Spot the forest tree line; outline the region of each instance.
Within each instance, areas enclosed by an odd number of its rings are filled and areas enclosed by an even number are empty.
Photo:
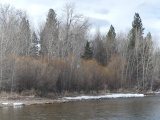
[[[88,19],[84,16],[76,13],[76,9],[74,4],[65,4],[62,11],[63,19],[57,19],[57,15],[53,9],[49,9],[45,23],[39,26],[40,29],[38,31],[31,29],[30,23],[27,15],[24,11],[16,9],[9,5],[0,5],[0,91],[15,92],[21,92],[34,89],[39,95],[46,95],[50,92],[57,93],[61,93],[65,91],[73,92],[75,91],[79,92],[83,91],[86,92],[104,90],[117,90],[121,89],[141,91],[152,90],[156,90],[160,88],[160,50],[154,44],[152,36],[150,32],[146,35],[144,35],[144,28],[139,14],[135,13],[133,21],[131,21],[132,27],[128,33],[116,33],[113,25],[111,25],[106,35],[101,34],[98,28],[92,38],[90,32],[91,25]]]

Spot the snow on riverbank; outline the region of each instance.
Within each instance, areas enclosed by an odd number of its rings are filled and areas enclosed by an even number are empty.
[[[0,104],[3,106],[24,106],[26,104],[22,103],[13,103],[5,102]]]
[[[31,105],[39,105],[44,104],[42,105],[47,104],[62,103],[70,102],[72,100],[65,100],[60,98],[58,99],[53,99],[43,98],[39,98],[25,99],[19,99],[15,100],[1,99],[0,97],[0,108],[3,107],[15,107],[13,108],[18,107],[19,107]]]
[[[25,104],[23,103],[13,103],[14,106],[23,106]]]
[[[109,94],[105,95],[93,96],[84,96],[70,97],[64,97],[64,99],[71,100],[86,100],[93,99],[91,100],[96,99],[104,99],[119,98],[124,98],[139,97],[143,97],[146,95],[142,94]]]

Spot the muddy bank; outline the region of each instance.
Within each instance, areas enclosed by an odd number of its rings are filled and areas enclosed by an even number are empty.
[[[23,106],[32,105],[45,104],[49,104],[60,103],[64,103],[72,101],[73,100],[68,100],[61,98],[54,99],[46,98],[32,97],[28,97],[29,96],[25,97],[19,97],[15,98],[11,97],[13,98],[9,97],[11,98],[0,97],[0,107],[11,106]]]

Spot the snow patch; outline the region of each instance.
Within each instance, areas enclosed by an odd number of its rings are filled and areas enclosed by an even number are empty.
[[[144,97],[144,94],[108,94],[106,95],[92,96],[84,96],[70,97],[64,97],[64,99],[71,100],[86,100],[93,99],[91,100],[96,99],[105,99],[120,98],[124,98],[139,97]]]
[[[6,106],[10,104],[8,103],[2,103],[2,105]]]
[[[158,92],[155,92],[155,94],[160,94],[160,91],[156,91]]]
[[[23,106],[25,104],[21,103],[13,103],[14,106]]]

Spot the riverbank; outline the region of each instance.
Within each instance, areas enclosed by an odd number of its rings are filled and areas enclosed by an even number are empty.
[[[110,94],[94,96],[89,96],[85,95],[87,96],[82,95],[84,96],[70,97],[63,97],[54,99],[48,98],[44,98],[32,96],[20,96],[14,97],[16,96],[12,97],[0,97],[0,107],[4,107],[8,106],[6,107],[15,106],[20,106],[27,105],[25,106],[32,105],[47,104],[64,103],[80,100],[87,100],[104,99],[121,98],[138,97],[144,97],[144,94],[111,94],[110,92]]]
[[[17,97],[7,97],[9,98],[4,97],[2,98],[1,96],[0,101],[0,107],[4,107],[9,106],[7,107],[12,106],[21,106],[26,105],[24,106],[32,105],[47,104],[62,103],[70,102],[72,100],[68,100],[60,98],[55,99],[45,98],[30,96],[19,96]]]
[[[124,92],[119,92],[115,93],[111,93],[95,94],[96,95],[92,94],[88,95],[82,94],[72,93],[66,93],[66,94],[62,96],[58,96],[53,98],[45,97],[40,97],[32,95],[27,96],[23,96],[18,94],[12,94],[12,95],[5,93],[6,94],[2,93],[0,95],[0,107],[11,106],[20,106],[27,105],[25,106],[32,105],[47,104],[64,103],[80,100],[88,100],[105,99],[122,98],[128,98],[139,97],[143,97],[145,96],[159,94],[159,92],[148,92],[142,93]]]

